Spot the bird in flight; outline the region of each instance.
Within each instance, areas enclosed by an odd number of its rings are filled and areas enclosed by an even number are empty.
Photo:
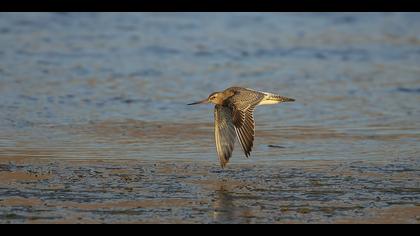
[[[216,147],[221,167],[224,168],[228,162],[232,154],[236,137],[237,136],[244,152],[246,157],[249,157],[253,146],[255,131],[255,123],[253,113],[256,106],[261,105],[267,105],[295,101],[294,99],[271,93],[253,90],[248,88],[236,87],[231,87],[219,92],[215,92],[211,94],[204,100],[188,104],[191,105],[211,103],[215,104],[214,114],[215,138]]]

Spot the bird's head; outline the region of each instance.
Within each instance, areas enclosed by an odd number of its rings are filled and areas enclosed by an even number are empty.
[[[224,100],[224,96],[223,92],[215,92],[211,94],[206,99],[196,102],[188,104],[189,105],[204,104],[208,103],[219,104],[219,105],[223,104]]]

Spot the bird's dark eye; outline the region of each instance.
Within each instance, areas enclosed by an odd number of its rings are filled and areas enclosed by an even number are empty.
[[[215,99],[215,96],[213,96],[209,99],[213,99],[211,100]]]

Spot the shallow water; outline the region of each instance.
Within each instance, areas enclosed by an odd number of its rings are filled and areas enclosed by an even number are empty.
[[[135,166],[150,162],[167,163],[172,174],[176,172],[176,163],[188,163],[199,169],[212,169],[205,174],[234,177],[240,183],[256,181],[254,176],[269,175],[277,170],[287,175],[289,162],[298,165],[299,161],[307,161],[316,165],[318,161],[331,163],[327,170],[341,162],[349,171],[351,162],[359,169],[366,165],[393,165],[404,170],[409,166],[410,180],[400,176],[392,185],[396,188],[408,185],[414,190],[404,206],[419,205],[420,137],[420,33],[418,13],[234,13],[0,13],[0,158],[7,166],[24,159],[24,167],[63,162],[63,166],[51,166],[57,177],[72,175],[71,161],[110,161],[119,168],[127,161]],[[255,116],[257,131],[252,158],[246,160],[237,145],[226,174],[219,171],[213,137],[213,106],[190,107],[185,104],[207,97],[210,93],[234,85],[272,92],[297,99],[294,103],[257,107]],[[241,212],[239,217],[228,217],[222,222],[278,222],[272,212],[262,211],[257,214],[253,208],[252,213]],[[278,191],[269,192],[278,182],[263,183],[264,191],[249,192],[262,199],[262,208],[275,205],[274,209],[280,210],[274,199],[283,197]],[[207,198],[231,199],[222,189],[227,187],[234,196],[242,193],[235,183],[228,183],[225,187],[201,194]],[[31,197],[24,193],[28,186],[20,186],[13,191],[10,187],[0,188],[0,198]],[[325,221],[325,214],[306,214],[304,208],[305,218],[293,217],[288,220],[315,222]],[[174,218],[153,208],[149,214],[161,215],[165,222],[189,222],[176,213]],[[195,212],[193,222],[221,222]],[[285,183],[289,187],[310,176],[310,171]],[[134,194],[128,198],[113,196],[120,201],[142,200],[141,196]],[[158,181],[173,181],[169,174],[163,177],[147,177]],[[186,182],[186,196],[198,190]],[[403,194],[387,194],[390,200],[402,200]],[[156,185],[154,199],[166,198]],[[83,215],[81,223],[91,219],[102,221],[94,215]],[[47,197],[41,189],[34,198],[44,201]],[[74,187],[83,195],[90,185]],[[204,212],[216,206],[199,204]],[[298,204],[305,205],[311,202],[303,197]],[[107,222],[120,222],[125,220],[111,217]],[[360,190],[360,194],[375,195],[369,190]],[[251,200],[241,201],[239,205],[249,206]],[[120,188],[125,183],[109,180]],[[136,221],[147,221],[140,213]],[[134,166],[129,177],[136,179]],[[94,197],[107,199],[105,192]],[[368,209],[382,209],[385,203]],[[8,168],[0,172],[8,173],[16,170]],[[340,176],[333,185],[345,181]],[[87,180],[94,184],[99,176]],[[58,212],[55,220],[66,214]],[[378,178],[386,188],[388,182]],[[378,166],[380,174],[388,173]],[[0,221],[13,220],[3,216]],[[3,214],[11,209],[2,207]],[[253,169],[243,173],[243,167]],[[335,202],[347,198],[341,198],[332,198]],[[354,186],[365,183],[360,179]],[[16,221],[29,220],[23,216]],[[174,176],[174,181],[185,181]],[[196,181],[194,174],[189,181]],[[50,184],[48,177],[43,184]]]

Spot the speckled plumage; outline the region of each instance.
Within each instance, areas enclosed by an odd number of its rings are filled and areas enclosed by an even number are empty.
[[[207,99],[197,102],[188,105],[193,105],[203,103],[216,103],[214,113],[215,139],[216,147],[220,163],[222,167],[225,167],[231,156],[234,148],[235,138],[235,133],[238,138],[246,157],[249,157],[252,150],[255,133],[255,123],[253,115],[254,110],[257,105],[273,104],[282,102],[295,101],[293,99],[270,93],[262,92],[246,88],[238,87],[231,87],[223,91],[212,93]]]

